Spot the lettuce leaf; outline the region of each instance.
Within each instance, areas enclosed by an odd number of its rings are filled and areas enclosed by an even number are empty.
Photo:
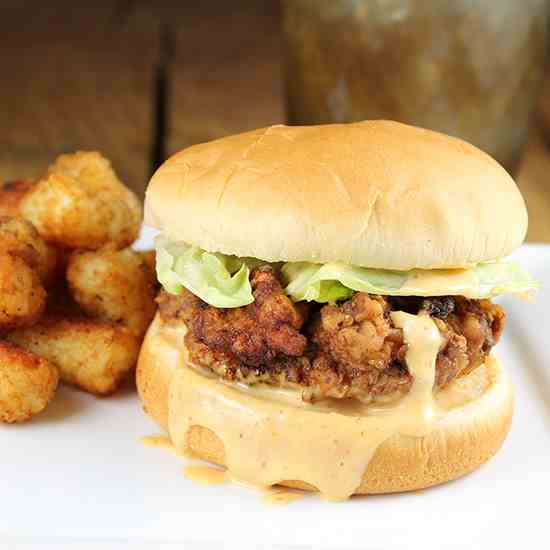
[[[356,291],[395,296],[411,296],[415,295],[434,296],[458,294],[477,299],[487,298],[506,293],[523,293],[538,288],[538,284],[516,263],[497,262],[491,263],[481,263],[474,267],[467,277],[472,282],[458,287],[456,276],[459,270],[435,270],[431,271],[415,270],[404,272],[355,267],[337,263],[332,263],[321,265],[302,262],[284,264],[282,270],[287,283],[286,291],[295,302],[300,300],[324,302],[334,300],[334,296],[348,297],[344,291]],[[426,277],[438,276],[438,283],[427,291],[420,293],[418,288]]]
[[[470,270],[413,270],[405,272],[355,267],[339,263],[317,264],[304,262],[282,264],[281,268],[286,286],[285,291],[293,301],[314,301],[324,303],[347,299],[356,291],[385,295],[402,296],[420,295],[424,296],[461,295],[476,299],[487,298],[506,293],[524,293],[538,288],[538,284],[518,264],[503,262],[481,263]],[[174,243],[161,236],[156,238],[158,279],[167,291],[178,295],[184,287],[209,304],[219,308],[239,307],[252,303],[254,299],[249,279],[251,269],[266,262],[250,258],[240,258],[219,253],[211,253],[181,242]]]
[[[539,283],[530,276],[528,272],[515,262],[496,262],[492,263],[481,263],[476,266],[474,270],[479,282],[479,291],[480,297],[491,297],[503,294],[520,294],[535,290],[539,288]]]
[[[179,294],[184,287],[207,303],[219,308],[229,308],[242,306],[252,303],[254,299],[249,279],[250,269],[255,262],[218,253],[209,253],[197,247],[188,245],[184,243],[172,243],[162,237],[157,237],[155,244],[157,252],[157,277],[168,293]]]

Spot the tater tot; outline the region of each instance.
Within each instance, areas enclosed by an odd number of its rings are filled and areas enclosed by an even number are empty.
[[[24,179],[11,181],[0,184],[0,216],[20,216],[20,205],[23,198],[35,184],[33,181]]]
[[[0,331],[31,325],[39,318],[44,309],[46,301],[46,293],[36,272],[20,257],[7,253],[0,253]]]
[[[25,421],[43,410],[54,395],[59,379],[57,368],[47,360],[39,357],[13,344],[0,341],[0,421],[9,423]]]
[[[14,331],[6,335],[6,339],[50,361],[57,366],[62,381],[98,395],[110,394],[115,390],[128,372],[135,366],[139,350],[139,341],[130,330],[122,326],[86,319],[44,318],[31,328]]]
[[[107,249],[91,252],[75,252],[70,256],[67,272],[67,277],[73,297],[88,315],[105,321],[120,322],[129,328],[139,337],[143,336],[154,316],[156,310],[155,297],[155,277],[139,253],[129,248],[119,251]]]
[[[70,155],[61,155],[50,168],[48,172],[24,198],[21,205],[22,215],[33,223],[43,238],[64,247],[71,248],[97,249],[108,243],[113,243],[118,249],[130,244],[137,238],[141,224],[142,212],[140,202],[136,195],[119,181],[108,160],[96,152],[78,152]]]
[[[0,253],[10,253],[23,259],[28,265],[36,270],[42,281],[46,284],[52,282],[56,270],[57,258],[57,253],[56,249],[44,241],[30,222],[21,218],[15,217],[0,216]]]

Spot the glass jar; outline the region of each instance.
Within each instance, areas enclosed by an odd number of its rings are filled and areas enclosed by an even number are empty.
[[[527,136],[529,118],[540,89],[544,68],[550,2],[543,0],[442,0],[434,3],[410,0],[283,0],[283,30],[285,39],[287,103],[289,122],[293,124],[312,124],[386,118],[430,128],[465,139],[488,152],[513,173],[517,165]]]

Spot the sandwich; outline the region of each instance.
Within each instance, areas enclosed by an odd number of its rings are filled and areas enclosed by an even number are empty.
[[[538,286],[520,266],[505,259],[524,239],[528,223],[525,204],[515,182],[495,160],[468,143],[435,132],[389,121],[367,121],[358,123],[300,127],[278,125],[190,147],[168,159],[153,176],[146,194],[145,223],[157,229],[158,313],[147,334],[137,367],[137,386],[144,408],[168,433],[177,450],[225,467],[232,478],[261,488],[277,484],[319,492],[327,499],[342,500],[354,494],[387,493],[420,489],[454,479],[477,468],[497,452],[509,431],[513,410],[513,394],[509,379],[493,349],[504,330],[505,312],[493,299],[507,293],[525,296]]]

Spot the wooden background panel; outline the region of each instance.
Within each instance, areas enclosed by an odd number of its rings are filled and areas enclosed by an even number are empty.
[[[546,75],[546,79],[542,90],[537,112],[536,117],[536,121],[541,129],[545,138],[550,152],[550,49],[549,54],[548,67]]]
[[[282,47],[279,29],[278,0],[251,0],[183,2],[136,0],[97,0],[94,4],[62,0],[48,2],[4,0],[0,4],[0,72],[2,79],[0,90],[0,180],[39,173],[61,152],[79,149],[99,149],[109,157],[124,180],[136,190],[143,191],[152,169],[168,155],[186,146],[241,131],[284,121]],[[533,138],[528,146],[518,179],[530,212],[529,240],[550,241],[550,75],[534,123]]]
[[[281,48],[279,25],[278,2],[271,0],[242,0],[224,3],[209,1],[182,5],[174,19],[180,23],[173,27],[173,53],[170,65],[170,81],[167,100],[168,125],[166,139],[166,152],[170,154],[186,146],[219,137],[284,121],[284,111]]]
[[[0,9],[0,66],[2,77],[0,97],[1,128],[0,139],[0,180],[40,174],[58,153],[80,149],[99,149],[109,157],[125,182],[135,189],[142,190],[150,174],[154,113],[153,97],[158,50],[158,25],[143,10],[133,9],[131,2],[76,2],[72,1],[38,2],[3,0]]]
[[[550,150],[543,132],[540,128],[533,128],[532,137],[526,149],[517,181],[526,202],[529,214],[529,224],[527,240],[534,242],[550,242]]]
[[[525,151],[516,180],[525,199],[529,215],[529,226],[526,240],[533,242],[550,242],[550,62],[537,108],[533,116],[531,136]]]

